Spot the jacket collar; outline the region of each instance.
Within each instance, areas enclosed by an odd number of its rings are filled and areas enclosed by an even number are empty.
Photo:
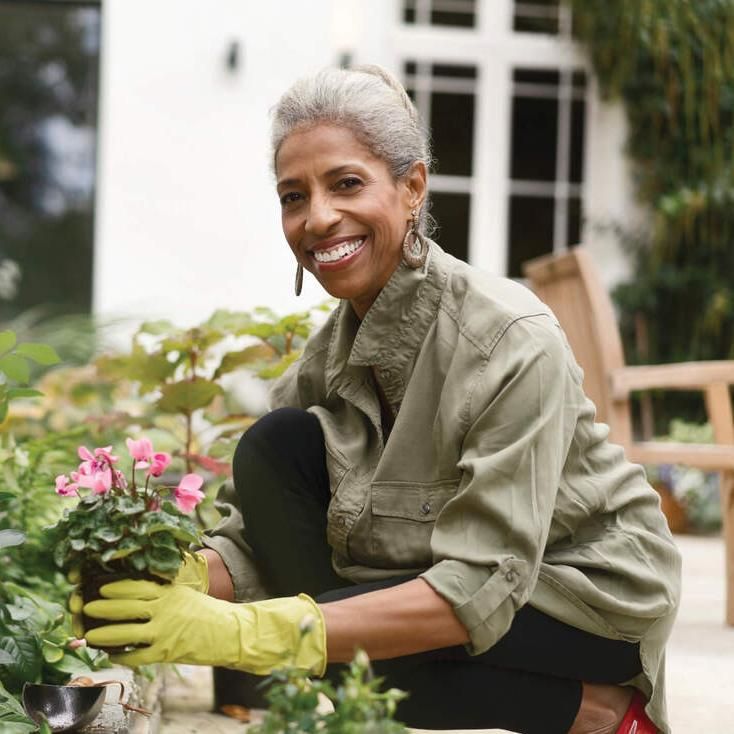
[[[401,262],[360,323],[348,301],[341,301],[335,318],[327,355],[325,374],[327,395],[338,390],[343,383],[357,377],[363,382],[366,378],[364,369],[374,365],[382,387],[390,403],[399,403],[402,399],[418,350],[435,318],[451,266],[449,258],[435,242],[429,241],[429,252],[423,268],[413,270]]]

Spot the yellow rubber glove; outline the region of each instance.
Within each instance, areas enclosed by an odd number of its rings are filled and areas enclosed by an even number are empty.
[[[106,625],[89,631],[86,635],[87,643],[96,647],[148,645],[135,650],[111,656],[112,663],[136,666],[158,662],[168,662],[229,667],[265,676],[280,667],[292,665],[322,675],[326,667],[326,636],[323,616],[317,604],[306,594],[243,604],[222,601],[177,584],[161,585],[148,581],[125,580],[104,585],[99,591],[104,598],[84,605],[84,613],[91,617],[123,622],[130,620],[149,620],[145,622]]]
[[[185,551],[183,562],[173,583],[189,587],[204,594],[208,593],[209,585],[208,564],[205,556],[199,553],[191,554]],[[85,632],[83,624],[82,610],[84,603],[78,584],[82,581],[79,569],[72,569],[67,576],[69,582],[76,585],[69,597],[68,606],[71,613],[72,633],[78,638],[84,637]]]

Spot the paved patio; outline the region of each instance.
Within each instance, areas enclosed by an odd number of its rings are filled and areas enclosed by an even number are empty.
[[[683,576],[683,598],[680,612],[668,650],[668,702],[672,727],[674,734],[730,734],[734,729],[734,628],[724,628],[723,541],[719,538],[676,536],[684,558]],[[210,712],[212,705],[210,673],[208,669],[181,666],[182,679],[169,675],[163,703],[163,715],[159,731],[163,734],[193,734],[204,731],[208,734],[224,734],[241,733],[247,728],[244,724]],[[482,730],[487,734],[498,730]]]

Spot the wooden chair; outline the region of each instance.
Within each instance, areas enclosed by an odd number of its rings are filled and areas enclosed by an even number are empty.
[[[578,362],[584,371],[584,389],[597,406],[597,420],[610,425],[610,440],[623,446],[630,461],[647,464],[682,464],[708,471],[720,471],[723,530],[725,544],[726,602],[725,618],[728,625],[734,625],[734,420],[729,388],[734,382],[734,361],[691,362],[648,366],[625,366],[622,345],[612,303],[589,254],[583,247],[576,247],[561,254],[545,256],[524,263],[523,270],[533,290],[553,310],[562,326]],[[716,445],[637,441],[633,437],[630,403],[630,393],[650,389],[703,391],[709,420],[712,424]]]

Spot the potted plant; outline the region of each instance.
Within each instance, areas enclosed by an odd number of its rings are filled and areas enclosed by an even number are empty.
[[[204,479],[192,472],[183,476],[176,487],[157,483],[172,459],[168,453],[155,452],[148,438],[127,438],[131,467],[128,478],[117,466],[119,459],[109,446],[90,450],[83,445],[77,452],[81,461],[76,471],[56,476],[55,491],[59,496],[79,498],[76,506],[66,510],[53,529],[56,541],[54,556],[56,564],[66,573],[80,574],[82,595],[87,602],[99,597],[99,586],[117,578],[151,578],[159,583],[172,581],[178,572],[187,549],[199,540],[199,529],[189,515],[205,495],[200,489]],[[84,618],[85,628],[90,629],[105,622]]]

